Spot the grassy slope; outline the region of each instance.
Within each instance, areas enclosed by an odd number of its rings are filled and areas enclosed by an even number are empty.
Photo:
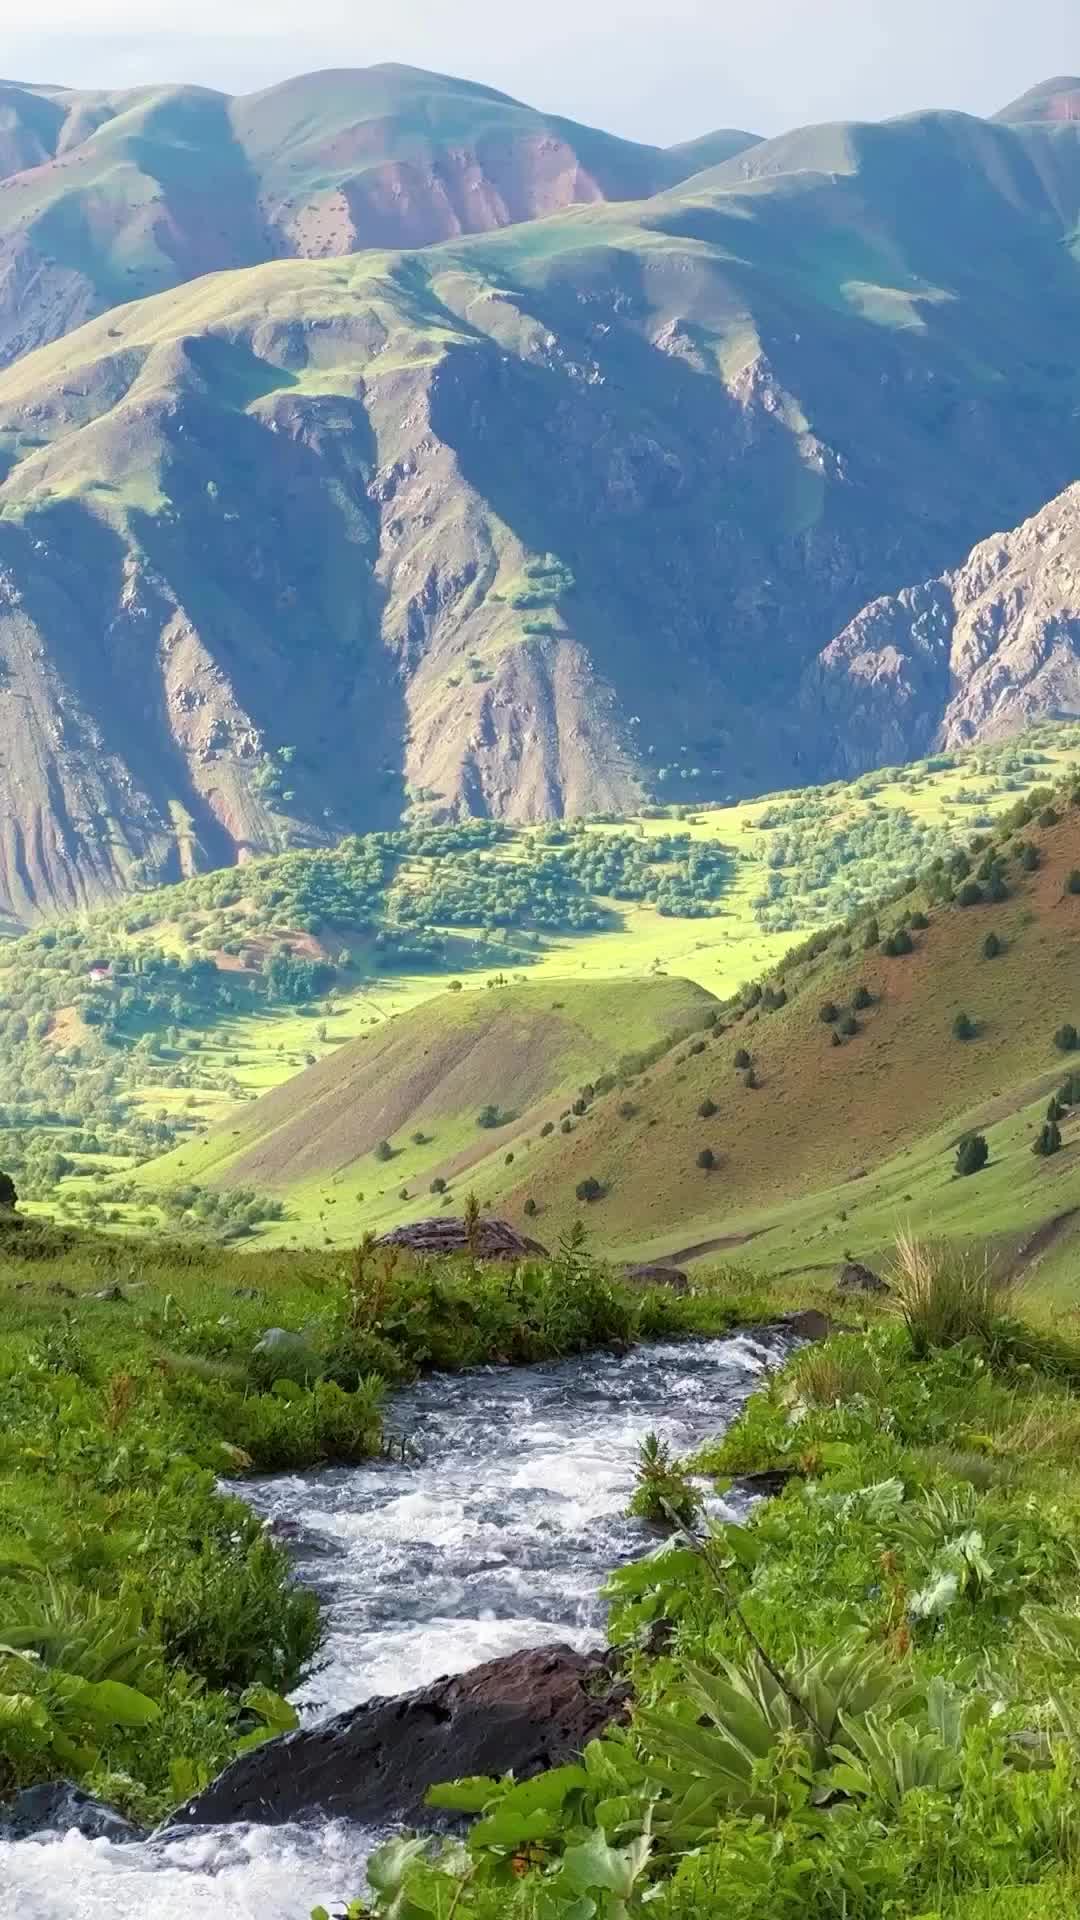
[[[345,1048],[225,1123],[208,1138],[149,1165],[141,1177],[153,1188],[190,1180],[287,1190],[291,1220],[269,1230],[271,1240],[294,1241],[316,1224],[329,1239],[354,1238],[363,1227],[425,1214],[441,1203],[428,1192],[432,1177],[481,1183],[491,1179],[508,1152],[528,1149],[544,1122],[556,1121],[584,1084],[611,1070],[621,1055],[642,1050],[701,1019],[710,1001],[703,990],[681,979],[636,982],[521,986],[480,992],[447,993]],[[478,1128],[477,1113],[490,1103],[508,1118],[497,1129]],[[372,1151],[382,1139],[394,1146],[394,1159],[380,1162]]]
[[[573,1187],[585,1171],[610,1187],[589,1217],[600,1243],[633,1254],[672,1252],[718,1236],[757,1235],[744,1258],[772,1268],[824,1266],[847,1247],[865,1255],[885,1246],[904,1217],[955,1232],[1000,1231],[1018,1240],[1080,1202],[1080,1142],[1075,1121],[1065,1123],[1066,1151],[1042,1163],[1029,1153],[1037,1119],[1068,1064],[1053,1046],[1052,1033],[1080,1010],[1076,957],[1080,935],[1080,897],[1062,892],[1066,873],[1080,865],[1080,820],[1074,812],[1057,827],[1032,831],[1045,856],[1041,871],[1027,876],[1010,862],[1011,898],[998,905],[937,908],[913,955],[888,959],[880,952],[827,955],[785,975],[790,1004],[775,1014],[750,1013],[697,1057],[675,1053],[630,1093],[638,1110],[630,1120],[619,1117],[619,1094],[598,1103],[569,1141],[558,1137],[538,1148],[523,1179],[516,1164],[497,1183],[495,1202],[516,1217],[530,1192],[542,1200],[538,1225],[553,1236],[578,1210]],[[996,1164],[979,1177],[953,1181],[951,1143],[972,1125],[988,1126]],[[875,996],[856,1037],[835,1048],[818,1010],[828,998],[844,1006],[860,982]],[[751,1091],[733,1065],[740,1047],[751,1050],[760,1085]],[[964,1043],[952,1037],[953,1019],[962,1010],[978,1022],[978,1038]],[[982,943],[992,928],[1006,945],[999,959],[982,959]],[[694,1164],[702,1146],[714,1148],[718,1170],[706,1174]],[[706,1097],[718,1107],[707,1121],[697,1114]]]

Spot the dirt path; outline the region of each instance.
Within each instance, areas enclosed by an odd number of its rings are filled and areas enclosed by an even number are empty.
[[[744,1233],[716,1237],[673,1252],[667,1253],[649,1261],[649,1265],[660,1267],[666,1266],[679,1267],[712,1253],[722,1252],[743,1246],[771,1231],[771,1226]]]

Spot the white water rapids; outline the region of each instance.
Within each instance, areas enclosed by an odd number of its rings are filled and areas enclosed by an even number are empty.
[[[643,1527],[624,1518],[641,1437],[655,1429],[681,1451],[726,1427],[777,1352],[746,1336],[643,1348],[625,1357],[595,1356],[536,1368],[433,1377],[395,1399],[388,1424],[420,1450],[416,1461],[275,1477],[242,1487],[243,1496],[289,1541],[300,1577],[324,1596],[327,1630],[320,1662],[293,1696],[308,1719],[384,1694],[395,1694],[518,1648],[559,1641],[585,1648],[603,1642],[603,1610],[598,1591],[608,1570],[652,1544]],[[305,1826],[196,1829],[125,1845],[67,1835],[0,1844],[0,1920],[307,1920],[313,1906],[343,1904],[358,1895],[374,1835],[343,1821]]]

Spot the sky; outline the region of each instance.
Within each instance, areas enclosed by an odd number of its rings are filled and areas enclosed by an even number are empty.
[[[188,81],[244,93],[315,68],[397,61],[483,81],[538,106],[637,139],[666,145],[720,127],[742,127],[767,134],[825,119],[878,118],[936,105],[990,114],[1042,79],[1080,71],[1080,0],[748,0],[545,0],[538,8],[501,0],[381,0],[188,0],[164,14],[162,0],[32,0],[13,31],[0,27],[0,70],[5,78],[55,82],[76,87],[121,86],[163,80]]]

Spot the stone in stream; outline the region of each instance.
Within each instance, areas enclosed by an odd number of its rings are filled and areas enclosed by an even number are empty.
[[[113,1808],[89,1795],[70,1782],[58,1781],[25,1788],[9,1803],[0,1808],[0,1840],[21,1841],[40,1835],[76,1832],[90,1840],[102,1839],[115,1843],[134,1842],[146,1836]]]
[[[244,1821],[272,1825],[315,1816],[350,1819],[366,1826],[425,1820],[424,1795],[432,1784],[464,1776],[514,1774],[519,1781],[576,1757],[588,1742],[625,1713],[630,1692],[605,1654],[583,1655],[563,1645],[517,1652],[401,1696],[376,1699],[316,1725],[267,1741],[235,1761],[207,1788],[173,1816],[174,1825],[212,1825]]]

